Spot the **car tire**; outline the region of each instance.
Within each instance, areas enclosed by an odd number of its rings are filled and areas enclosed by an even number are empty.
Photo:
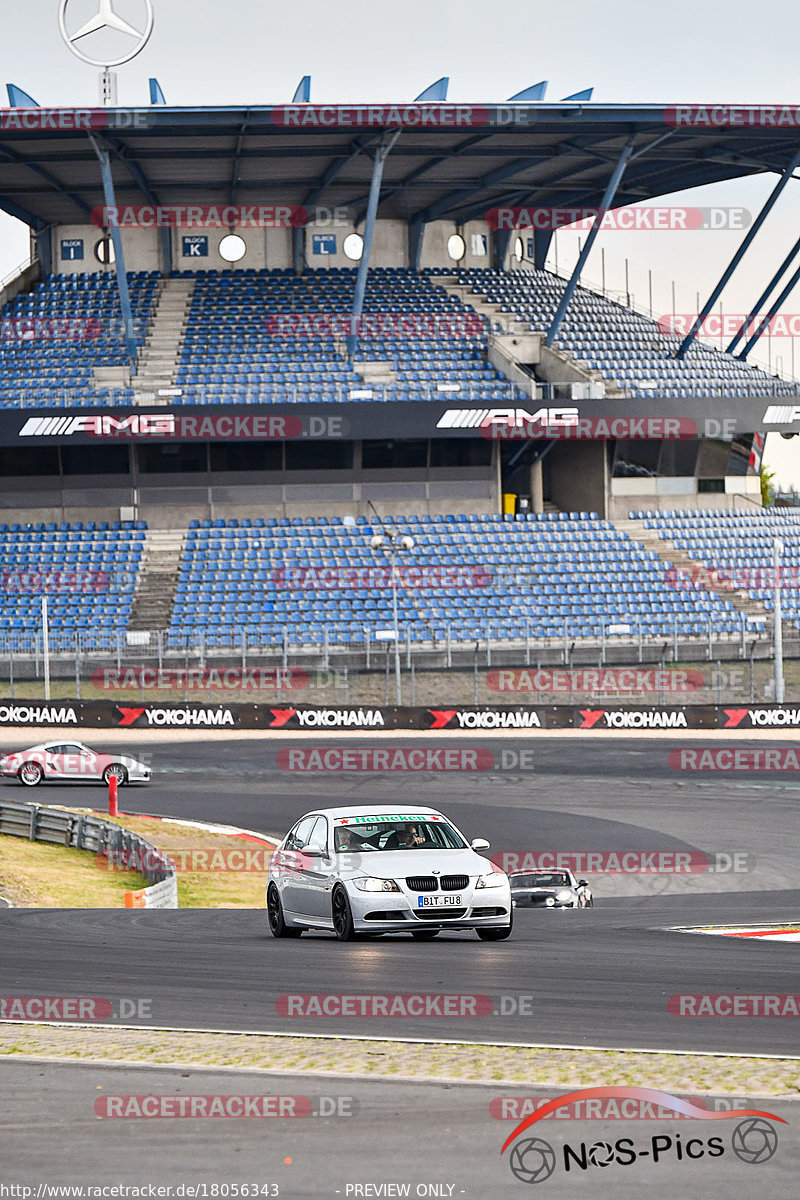
[[[269,928],[273,937],[280,938],[297,938],[301,936],[302,930],[291,927],[286,924],[278,891],[274,884],[270,884],[267,894],[267,909]]]
[[[513,908],[508,925],[504,927],[486,928],[480,928],[476,931],[480,939],[486,941],[495,941],[504,940],[510,937],[513,927]]]
[[[44,774],[42,767],[36,763],[25,763],[19,770],[17,774],[19,781],[25,786],[31,787],[36,786],[41,782]]]
[[[118,786],[124,786],[128,781],[128,772],[124,765],[117,763],[112,763],[104,769],[102,777],[104,783],[108,784],[111,777],[116,777],[118,782]]]
[[[335,935],[339,941],[347,941],[354,940],[356,936],[350,903],[345,889],[341,886],[337,886],[333,891],[332,900],[332,916]]]
[[[436,936],[441,931],[437,929],[424,929],[422,930],[416,930],[412,931],[412,937],[418,940],[430,940]]]

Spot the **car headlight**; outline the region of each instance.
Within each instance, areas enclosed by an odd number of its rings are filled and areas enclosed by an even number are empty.
[[[562,889],[557,892],[556,897],[559,902],[564,903],[572,901],[574,897],[572,892],[567,889]]]
[[[400,890],[396,882],[391,879],[384,879],[376,877],[361,877],[353,880],[355,887],[359,890],[367,892],[397,892]]]
[[[492,872],[485,875],[479,876],[476,883],[476,888],[498,887],[504,885],[506,881],[506,876],[498,872]]]

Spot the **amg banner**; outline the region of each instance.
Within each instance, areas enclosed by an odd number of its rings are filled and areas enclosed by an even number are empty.
[[[553,729],[600,732],[642,730],[657,732],[672,729],[703,730],[719,729],[744,731],[765,728],[793,730],[800,726],[800,707],[769,705],[743,707],[699,706],[609,706],[582,708],[567,705],[467,706],[448,708],[395,707],[330,707],[309,705],[225,704],[61,700],[54,702],[0,699],[0,727],[39,727],[97,729],[175,730],[198,729],[205,732],[237,730],[358,732],[366,734],[407,730],[439,732],[488,733],[514,729],[522,734]]]
[[[677,400],[645,399],[539,401],[520,399],[512,407],[462,400],[452,391],[448,400],[413,401],[391,404],[382,402],[225,405],[91,409],[8,409],[0,412],[0,446],[73,445],[130,442],[349,440],[392,438],[485,438],[489,440],[639,440],[726,439],[759,431],[800,432],[800,405],[772,404],[768,399],[726,398]]]

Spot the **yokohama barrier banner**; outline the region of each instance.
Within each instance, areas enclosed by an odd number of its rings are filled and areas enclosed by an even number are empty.
[[[481,732],[512,730],[533,735],[553,728],[600,732],[646,730],[656,734],[668,729],[745,731],[759,729],[785,729],[788,734],[800,726],[800,706],[776,705],[729,707],[703,705],[665,706],[604,706],[581,708],[568,705],[464,706],[448,708],[341,706],[230,703],[101,701],[60,700],[51,702],[0,698],[0,727],[117,728],[225,731],[244,729],[272,731],[389,732],[395,730]]]

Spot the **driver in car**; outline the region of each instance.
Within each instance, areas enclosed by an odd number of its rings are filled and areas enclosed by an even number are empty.
[[[402,827],[397,833],[397,844],[398,848],[413,848],[424,843],[425,839],[419,835],[416,825],[409,824]]]
[[[357,849],[352,830],[346,827],[338,827],[336,830],[336,848],[337,852],[345,852]]]

